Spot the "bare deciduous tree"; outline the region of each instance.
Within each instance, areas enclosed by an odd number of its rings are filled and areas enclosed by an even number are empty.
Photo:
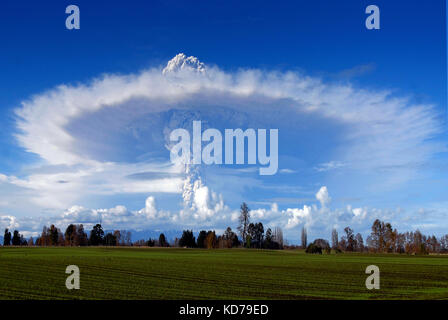
[[[307,245],[307,230],[304,225],[302,228],[301,237],[301,247],[304,249],[306,249]]]
[[[282,249],[284,244],[283,233],[281,228],[279,227],[275,227],[274,230],[272,238],[274,242],[278,243],[279,247],[280,248]]]
[[[247,204],[243,202],[240,209],[240,213],[238,230],[244,242],[248,233],[248,227],[250,223],[250,210],[247,205]]]
[[[338,243],[339,239],[338,241],[338,233],[336,229],[334,228],[333,227],[332,234],[332,247],[333,249],[337,249],[339,244]]]

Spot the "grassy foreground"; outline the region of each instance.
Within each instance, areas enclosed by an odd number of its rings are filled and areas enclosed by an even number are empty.
[[[223,250],[172,249],[150,248],[63,248],[0,248],[0,299],[323,299],[448,299],[448,256],[363,255],[359,254],[319,255],[309,255],[296,251],[264,251],[237,249]],[[381,289],[369,291],[365,287],[365,268],[372,264],[377,265],[381,272]],[[80,268],[81,289],[68,291],[65,286],[65,267],[72,264]]]

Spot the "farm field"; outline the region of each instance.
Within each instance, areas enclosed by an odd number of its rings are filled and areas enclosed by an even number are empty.
[[[233,249],[221,250],[142,248],[12,248],[0,248],[0,299],[448,299],[448,256],[365,255],[361,254],[309,255],[299,251],[281,251]],[[365,268],[372,264],[377,265],[381,272],[381,290],[367,290],[365,286]],[[80,268],[81,290],[67,290],[65,286],[65,267],[75,264]]]

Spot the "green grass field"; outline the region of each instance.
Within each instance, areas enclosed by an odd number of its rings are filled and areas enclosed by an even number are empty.
[[[296,251],[264,251],[237,249],[223,250],[171,249],[147,248],[0,248],[0,299],[448,299],[448,256],[367,255],[355,254],[325,255],[309,255]],[[65,286],[65,267],[73,264],[79,266],[81,275],[81,290],[67,290]],[[369,291],[365,286],[365,268],[372,264],[377,265],[381,272],[381,289]]]

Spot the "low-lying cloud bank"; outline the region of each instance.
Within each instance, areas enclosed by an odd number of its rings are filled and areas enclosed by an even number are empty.
[[[229,225],[235,230],[238,224],[239,211],[230,209],[219,200],[217,204],[207,187],[200,187],[194,197],[200,197],[196,204],[188,208],[186,207],[178,212],[170,212],[159,209],[153,196],[148,197],[145,202],[145,207],[136,211],[132,211],[121,205],[106,209],[90,209],[79,206],[74,206],[66,210],[62,214],[49,217],[19,217],[0,215],[0,228],[18,229],[26,236],[35,236],[40,234],[43,226],[55,225],[63,230],[70,224],[83,224],[88,231],[96,224],[101,222],[105,230],[123,229],[141,231],[152,230],[180,230],[188,228],[197,231],[204,229],[211,229],[222,231]],[[349,226],[362,233],[367,234],[371,225],[376,218],[400,224],[405,228],[425,230],[425,226],[409,220],[409,216],[403,214],[403,210],[399,208],[392,210],[382,210],[373,208],[361,207],[354,208],[351,206],[335,209],[330,208],[330,197],[327,189],[324,185],[318,191],[315,196],[319,204],[304,205],[300,208],[288,208],[280,211],[276,202],[269,208],[251,209],[251,221],[262,221],[266,228],[282,227],[286,237],[294,242],[299,241],[300,231],[303,226],[308,229],[308,234],[312,237],[327,235],[329,239],[333,227],[342,232],[344,227]],[[419,214],[424,215],[421,209]]]

